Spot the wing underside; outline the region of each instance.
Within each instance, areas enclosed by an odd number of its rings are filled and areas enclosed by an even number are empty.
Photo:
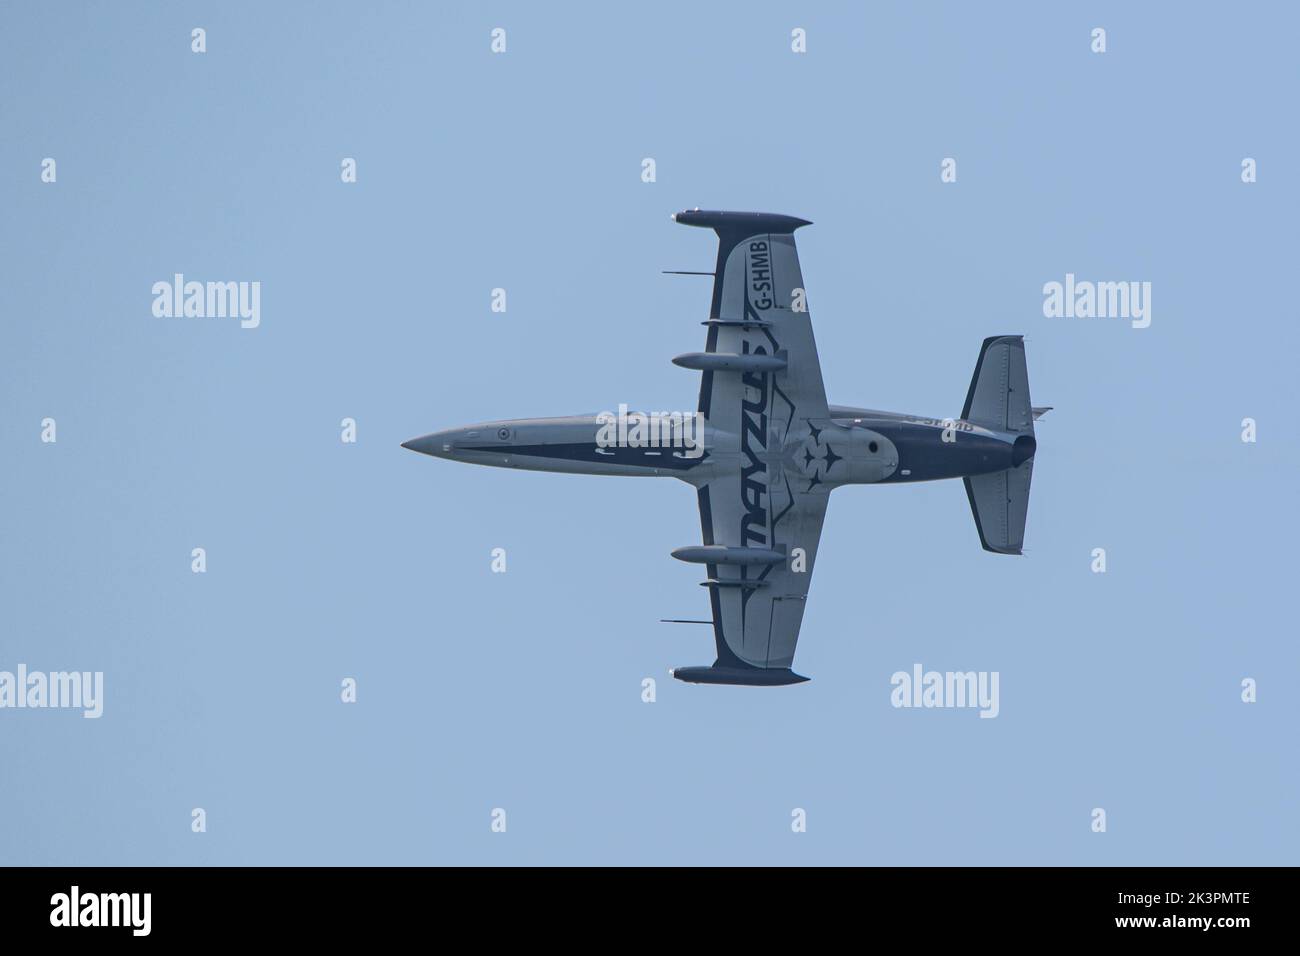
[[[792,488],[782,476],[781,487],[766,496],[770,505],[768,547],[784,554],[781,562],[759,566],[711,564],[706,566],[717,656],[714,668],[791,671],[828,499],[827,494],[802,494]],[[754,512],[741,507],[736,482],[718,478],[698,490],[704,544],[729,544],[753,529]]]
[[[679,679],[709,683],[782,684],[805,680],[791,670],[827,501],[826,488],[801,492],[784,467],[787,442],[808,431],[810,422],[828,418],[828,409],[793,232],[807,221],[780,215],[693,210],[674,216],[679,223],[713,228],[719,240],[705,354],[741,357],[735,369],[702,371],[699,408],[715,431],[731,437],[737,466],[697,486],[704,544],[729,549],[757,549],[771,556],[770,564],[706,564],[717,654],[714,666],[675,669]],[[745,359],[763,355],[762,363]]]
[[[772,375],[775,384],[802,418],[827,418],[827,404],[793,230],[808,223],[804,220],[777,215],[695,211],[676,214],[676,222],[714,228],[719,240],[705,352],[785,356],[786,368]],[[708,371],[702,373],[699,408],[714,425],[734,433],[740,424],[741,375]]]

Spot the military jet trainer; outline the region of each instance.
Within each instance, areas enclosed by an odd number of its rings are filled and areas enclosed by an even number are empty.
[[[830,491],[842,486],[962,478],[982,547],[1000,554],[1021,554],[1036,442],[1033,422],[1048,409],[1031,406],[1023,339],[1015,334],[984,339],[960,419],[939,419],[827,404],[794,237],[807,220],[776,214],[692,210],[674,215],[676,223],[714,229],[719,241],[704,351],[676,356],[675,365],[702,372],[697,415],[657,416],[592,416],[498,421],[432,433],[403,443],[403,447],[429,455],[480,465],[581,474],[676,477],[696,488],[703,542],[674,550],[673,557],[704,566],[716,651],[713,665],[674,668],[673,677],[698,684],[787,685],[808,680],[791,669]]]

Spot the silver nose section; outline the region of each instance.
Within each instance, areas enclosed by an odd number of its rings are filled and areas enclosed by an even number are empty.
[[[424,454],[439,457],[450,457],[452,447],[451,434],[447,432],[436,432],[401,442],[401,447]]]

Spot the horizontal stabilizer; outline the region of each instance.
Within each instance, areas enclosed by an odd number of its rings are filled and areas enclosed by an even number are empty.
[[[962,413],[961,419],[996,431],[1033,433],[1032,422],[1034,418],[1029,393],[1023,338],[1018,335],[992,336],[984,340]]]
[[[1013,468],[964,478],[965,487],[983,548],[991,552],[1018,555],[1022,552],[1033,463],[1032,458]]]
[[[983,548],[994,553],[1018,555],[1022,552],[1034,459],[1037,449],[1033,423],[1052,408],[1031,406],[1023,336],[1016,335],[991,336],[984,340],[962,414],[963,420],[1014,436],[1012,443],[1011,467],[1005,470],[968,476],[963,479],[969,502]]]

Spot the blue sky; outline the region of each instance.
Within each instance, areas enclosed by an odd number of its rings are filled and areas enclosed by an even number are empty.
[[[104,712],[0,710],[0,862],[21,864],[452,863],[1294,864],[1299,664],[1294,635],[1296,263],[1295,10],[1207,5],[659,4],[619,14],[583,4],[136,4],[107,7],[12,3],[0,15],[0,183],[3,190],[0,350],[0,669],[104,671]],[[692,489],[679,482],[515,473],[422,458],[398,447],[407,437],[468,422],[632,407],[693,408],[698,378],[669,359],[702,346],[709,282],[659,271],[712,267],[713,236],[671,224],[670,212],[689,207],[777,211],[814,220],[797,238],[830,401],[939,416],[958,413],[984,336],[1024,333],[1034,402],[1056,408],[1041,424],[1024,558],[981,552],[960,482],[839,490],[832,500],[794,667],[812,682],[781,690],[682,686],[666,669],[713,659],[708,629],[656,623],[708,613],[697,570],[668,557],[700,536]],[[999,671],[1001,714],[891,708],[889,676],[918,662],[931,669]],[[150,287],[178,272],[197,280],[261,282],[261,324],[155,318]],[[1152,324],[1044,317],[1042,286],[1065,277],[1152,283]],[[342,678],[357,679],[357,703],[340,703]],[[357,420],[358,442],[339,441],[342,418]],[[206,549],[208,572],[191,574],[192,548]],[[491,289],[507,289],[507,312],[490,312]],[[357,183],[339,181],[344,157],[357,159]],[[939,182],[943,158],[957,159],[957,182]],[[490,573],[495,547],[507,549],[508,573]],[[494,807],[508,811],[507,833],[489,831]],[[507,52],[489,52],[492,28],[506,29]],[[1107,52],[1090,51],[1092,28],[1107,29]],[[790,51],[793,28],[807,30],[807,54]],[[791,832],[791,809],[807,810],[807,833]],[[207,53],[191,53],[192,28],[206,29]],[[658,680],[656,703],[641,702],[642,678]],[[1240,441],[1244,417],[1258,421],[1258,442]],[[1243,158],[1257,160],[1258,182],[1241,182]],[[57,420],[57,443],[39,440],[44,418]],[[1089,570],[1096,547],[1107,549],[1107,573]],[[1257,680],[1258,702],[1241,702],[1244,678]]]

